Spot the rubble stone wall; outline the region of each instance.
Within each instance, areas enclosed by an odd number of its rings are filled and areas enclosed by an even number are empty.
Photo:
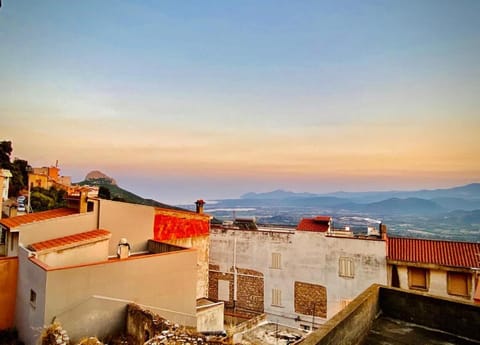
[[[294,286],[294,298],[295,312],[300,313],[306,315],[314,315],[318,317],[326,318],[327,314],[327,290],[324,286],[320,285],[303,282],[295,281]]]

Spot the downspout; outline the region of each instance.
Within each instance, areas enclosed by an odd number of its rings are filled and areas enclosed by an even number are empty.
[[[236,258],[236,251],[237,243],[237,239],[235,236],[234,241],[233,260],[234,277],[233,286],[234,291],[233,292],[233,300],[234,308],[236,308],[237,294],[237,277],[238,271],[237,273]]]

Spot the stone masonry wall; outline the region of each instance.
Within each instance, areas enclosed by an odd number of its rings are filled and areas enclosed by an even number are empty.
[[[229,282],[229,300],[225,302],[225,306],[231,308],[235,307],[251,311],[260,312],[264,312],[264,280],[263,273],[254,270],[237,268],[237,300],[235,306],[234,299],[234,270],[232,266],[228,272],[219,272],[219,266],[210,264],[209,279],[209,298],[218,301],[218,284],[219,280],[224,280]]]
[[[264,312],[264,279],[262,273],[254,270],[248,269],[244,269],[238,268],[237,285],[238,288],[237,293],[237,307],[248,310],[258,312]]]
[[[318,317],[326,318],[327,314],[327,291],[325,287],[320,285],[303,282],[295,281],[294,290],[294,298],[295,312],[306,315],[314,315]]]

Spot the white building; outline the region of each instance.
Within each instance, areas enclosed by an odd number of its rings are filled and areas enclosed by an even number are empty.
[[[383,238],[379,236],[355,236],[349,231],[335,231],[331,229],[329,216],[303,220],[297,229],[273,228],[253,228],[242,223],[237,229],[231,226],[212,227],[210,235],[210,299],[224,301],[226,306],[238,311],[265,312],[271,321],[309,329],[313,324],[317,326],[333,316],[361,292],[374,283],[387,284],[386,257],[386,228],[383,226]]]

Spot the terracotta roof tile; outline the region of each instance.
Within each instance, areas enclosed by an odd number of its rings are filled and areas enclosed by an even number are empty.
[[[314,218],[303,218],[300,222],[297,227],[297,230],[303,231],[322,232],[327,232],[329,227],[329,223],[331,219],[331,217],[325,216],[318,216]]]
[[[39,242],[31,244],[28,247],[30,250],[39,252],[48,250],[63,249],[77,246],[83,244],[90,243],[110,238],[111,234],[109,231],[101,229],[97,229],[90,231],[76,234],[53,239]]]
[[[27,224],[35,222],[40,221],[61,217],[74,214],[79,212],[77,210],[69,208],[59,208],[57,209],[53,209],[51,210],[27,214],[13,217],[0,219],[0,224],[8,228],[9,229],[13,229],[21,225]]]
[[[432,264],[454,267],[475,268],[480,268],[480,243],[427,240],[421,239],[388,237],[388,252],[387,257],[389,260]]]

